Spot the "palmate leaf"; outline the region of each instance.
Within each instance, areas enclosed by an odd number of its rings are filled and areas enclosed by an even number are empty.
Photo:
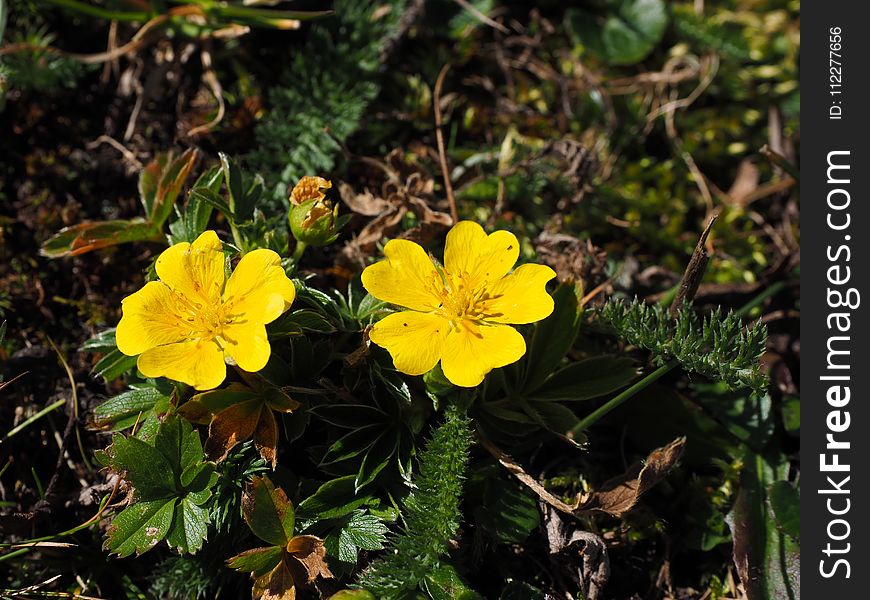
[[[133,436],[114,435],[112,444],[100,457],[105,464],[121,475],[133,487],[133,504],[117,515],[110,526],[105,544],[107,549],[123,557],[133,553],[142,554],[164,539],[172,547],[183,553],[193,553],[200,549],[207,534],[208,512],[203,506],[209,499],[217,479],[212,463],[204,462],[199,434],[184,420],[171,414],[160,425],[148,442]]]

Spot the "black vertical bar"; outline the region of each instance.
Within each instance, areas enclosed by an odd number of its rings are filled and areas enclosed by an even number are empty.
[[[803,2],[801,18],[801,247],[801,399],[802,403],[801,490],[801,587],[806,599],[850,600],[870,597],[866,583],[870,568],[870,555],[867,523],[870,492],[870,399],[865,388],[870,380],[870,330],[865,308],[860,305],[870,273],[870,170],[867,113],[870,109],[867,72],[870,68],[870,31],[866,17],[867,3],[846,0]]]

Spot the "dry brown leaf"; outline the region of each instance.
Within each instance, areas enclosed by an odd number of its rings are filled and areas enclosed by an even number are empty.
[[[286,550],[289,555],[288,561],[296,561],[305,572],[306,581],[298,581],[299,585],[312,582],[318,577],[329,578],[333,577],[325,560],[326,552],[323,540],[315,536],[307,535],[300,535],[291,539],[286,546]]]
[[[219,462],[224,459],[234,446],[251,437],[257,427],[263,408],[263,402],[257,399],[253,399],[233,405],[221,411],[214,416],[209,427],[209,435],[204,449],[210,460]]]
[[[478,432],[478,438],[482,446],[490,452],[505,468],[549,505],[566,514],[578,515],[593,511],[605,512],[614,516],[620,516],[632,508],[637,502],[640,496],[666,476],[682,456],[686,441],[685,437],[678,438],[666,446],[655,450],[643,461],[639,461],[623,474],[606,481],[598,490],[588,494],[579,494],[573,503],[567,503],[550,492],[511,457],[503,452]]]
[[[252,596],[253,600],[295,600],[296,596],[296,589],[293,575],[285,556],[273,570],[259,578],[255,579],[252,589]]]
[[[631,509],[637,502],[640,496],[665,477],[681,458],[687,439],[682,437],[661,448],[656,449],[643,461],[637,462],[623,474],[607,481],[596,491],[591,494],[577,507],[577,511],[587,511],[596,510],[619,516]]]
[[[276,420],[273,411],[264,407],[260,412],[260,416],[256,428],[253,433],[253,437],[255,446],[262,458],[275,469],[277,462],[277,452],[278,432]]]

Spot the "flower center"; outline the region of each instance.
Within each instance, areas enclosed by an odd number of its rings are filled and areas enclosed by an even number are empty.
[[[434,282],[434,291],[440,302],[436,312],[451,321],[455,327],[461,320],[482,321],[498,316],[498,313],[492,311],[489,302],[495,299],[487,289],[485,284],[475,286],[469,274],[464,272],[453,274],[444,269],[439,269]]]
[[[234,319],[231,313],[233,301],[225,301],[218,299],[216,303],[202,302],[203,299],[193,300],[179,293],[173,291],[172,295],[175,302],[176,315],[179,319],[179,326],[187,331],[186,335],[187,339],[194,339],[202,341],[210,341],[223,335],[225,327],[232,324]]]

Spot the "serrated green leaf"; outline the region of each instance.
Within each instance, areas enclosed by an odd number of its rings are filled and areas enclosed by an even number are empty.
[[[320,461],[321,466],[332,464],[355,457],[369,450],[378,441],[384,436],[382,428],[376,425],[369,425],[352,431],[344,435],[331,445]]]
[[[134,488],[136,497],[139,502],[173,497],[176,493],[176,485],[174,473],[171,464],[162,453],[149,444],[135,437],[116,434],[113,439],[113,443],[107,450],[112,469],[124,475]]]
[[[207,510],[187,497],[181,499],[176,506],[171,526],[166,536],[167,543],[180,552],[194,554],[201,548],[206,537],[209,519]]]
[[[171,467],[172,472],[178,475],[179,479],[182,473],[187,469],[201,462],[203,458],[203,451],[201,441],[198,432],[194,430],[189,422],[175,415],[170,415],[162,424],[154,439],[154,447],[165,456]]]
[[[349,517],[342,527],[342,533],[348,541],[352,543],[359,549],[372,550],[378,550],[382,549],[386,540],[386,535],[389,530],[378,518],[371,514],[367,514],[363,511],[354,511]]]
[[[112,522],[106,539],[106,548],[112,552],[123,558],[135,552],[141,554],[151,549],[167,535],[173,520],[176,498],[138,502],[128,507],[118,514]]]
[[[257,537],[271,545],[280,546],[285,546],[293,536],[295,524],[295,514],[294,509],[283,490],[275,487],[271,480],[263,476],[255,476],[247,487],[243,496],[242,507],[245,520],[252,531]]]
[[[572,364],[556,372],[538,388],[527,392],[528,397],[536,399],[566,401],[580,401],[607,395],[628,385],[638,375],[632,359],[623,357],[595,356]]]
[[[540,514],[536,500],[522,490],[513,482],[505,481],[487,472],[481,482],[469,484],[483,487],[480,504],[474,513],[476,522],[487,535],[497,542],[507,544],[522,544],[540,524]]]
[[[122,430],[132,426],[138,421],[142,420],[150,414],[165,412],[169,408],[170,397],[157,388],[150,387],[134,387],[112,398],[97,406],[93,411],[95,424],[102,427],[107,427],[115,431]]]

